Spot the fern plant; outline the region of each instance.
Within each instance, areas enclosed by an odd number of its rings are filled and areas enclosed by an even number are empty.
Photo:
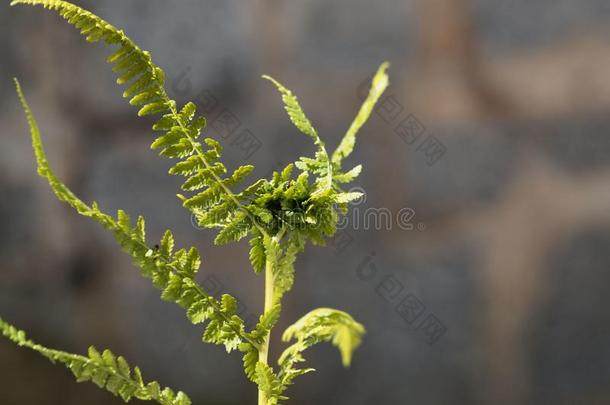
[[[176,161],[168,173],[184,177],[180,198],[184,207],[193,214],[200,226],[217,230],[215,244],[222,245],[248,238],[251,247],[249,257],[253,271],[265,274],[264,310],[253,330],[247,330],[243,319],[237,315],[237,301],[232,295],[211,296],[198,284],[196,277],[201,265],[201,256],[197,248],[176,248],[172,231],[167,230],[158,244],[147,241],[144,218],[140,216],[134,221],[121,209],[113,216],[105,212],[94,202],[88,204],[80,199],[56,177],[47,160],[38,126],[17,80],[16,89],[27,118],[39,174],[46,179],[57,197],[82,215],[91,218],[113,233],[120,247],[133,258],[133,262],[161,293],[161,298],[184,307],[188,320],[197,325],[202,324],[202,341],[225,346],[227,352],[241,351],[246,377],[258,385],[258,405],[275,405],[287,399],[284,393],[297,377],[314,370],[303,366],[305,350],[320,342],[329,342],[339,348],[343,365],[349,366],[353,352],[360,344],[365,328],[344,311],[328,308],[314,309],[283,332],[283,341],[290,343],[273,366],[269,361],[270,334],[280,315],[283,296],[292,288],[294,281],[294,262],[307,243],[323,246],[326,239],[334,234],[339,217],[347,212],[349,202],[359,197],[360,193],[346,192],[344,187],[360,174],[361,164],[346,171],[342,165],[354,148],[357,132],[365,122],[388,84],[387,63],[382,64],[373,78],[369,94],[336,150],[329,155],[324,143],[301,108],[295,95],[276,80],[264,75],[279,91],[290,120],[302,132],[313,140],[315,151],[312,157],[304,157],[273,174],[271,179],[260,179],[244,185],[254,166],[244,165],[229,173],[221,160],[222,147],[215,139],[200,137],[206,125],[205,118],[197,114],[195,104],[191,101],[180,107],[166,94],[163,70],[152,62],[150,53],[141,49],[121,31],[92,13],[68,2],[59,0],[14,0],[10,5],[39,5],[54,11],[75,27],[91,42],[102,42],[117,49],[107,58],[118,76],[117,83],[126,86],[123,95],[131,105],[140,106],[138,116],[158,115],[152,129],[158,133],[151,146],[163,156]],[[134,398],[170,405],[192,404],[185,393],[162,387],[156,382],[145,383],[138,367],[131,368],[123,357],[91,347],[85,356],[49,349],[28,339],[23,332],[0,318],[0,329],[7,338],[69,368],[78,381],[90,381],[127,401]]]

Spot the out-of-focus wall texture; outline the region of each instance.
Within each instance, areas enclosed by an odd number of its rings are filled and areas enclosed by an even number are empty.
[[[331,306],[350,311],[369,330],[350,370],[343,370],[334,347],[311,349],[308,363],[319,371],[301,378],[290,393],[292,404],[452,404],[610,404],[610,178],[610,2],[606,0],[420,0],[198,1],[117,0],[82,3],[130,34],[166,71],[170,95],[181,101],[194,99],[209,112],[208,134],[221,138],[229,164],[254,163],[260,177],[312,150],[312,145],[288,122],[275,89],[259,77],[268,72],[294,90],[312,120],[331,147],[338,142],[361,102],[362,84],[382,61],[390,60],[391,87],[362,133],[351,163],[363,162],[366,170],[356,183],[368,193],[348,225],[326,249],[313,247],[297,262],[296,288],[288,295],[279,330],[315,306]],[[254,404],[255,387],[243,378],[240,357],[200,342],[200,331],[189,324],[179,307],[159,301],[158,294],[99,227],[55,200],[46,184],[36,174],[26,125],[12,87],[12,76],[19,76],[41,125],[52,164],[61,176],[84,200],[97,200],[106,210],[124,209],[147,216],[153,238],[171,226],[182,243],[200,246],[205,260],[200,281],[215,290],[236,293],[250,317],[261,312],[262,280],[248,270],[247,243],[215,249],[210,232],[196,229],[174,195],[179,182],[166,174],[169,163],[149,150],[151,120],[135,119],[135,110],[124,103],[105,60],[108,50],[87,44],[73,28],[42,8],[10,8],[5,0],[0,9],[0,314],[49,346],[81,352],[90,344],[112,348],[143,368],[145,375],[188,392],[197,404]],[[0,339],[0,404],[117,404],[121,401],[89,384],[75,384],[68,372]],[[392,214],[391,229],[365,229],[363,216],[382,207]],[[237,118],[233,133],[215,119],[223,113]],[[258,147],[245,147],[238,136],[247,129]],[[279,333],[275,333],[273,355],[278,355]]]

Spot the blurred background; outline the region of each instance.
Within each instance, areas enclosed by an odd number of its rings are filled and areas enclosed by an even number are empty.
[[[228,165],[256,164],[255,176],[266,176],[314,148],[288,121],[275,88],[259,77],[266,72],[297,93],[305,110],[331,148],[338,143],[361,103],[367,80],[383,60],[391,61],[391,85],[362,133],[350,163],[364,163],[364,172],[355,184],[367,192],[343,230],[325,248],[311,247],[297,261],[296,286],[289,295],[273,343],[272,357],[280,353],[279,331],[313,308],[327,306],[346,310],[365,325],[368,332],[350,370],[342,369],[337,351],[328,344],[309,351],[308,364],[319,371],[300,378],[288,394],[292,404],[610,404],[610,136],[610,3],[606,0],[393,0],[225,1],[111,0],[80,3],[124,30],[166,70],[168,92],[180,102],[194,100],[210,119],[207,134],[222,140]],[[240,356],[200,342],[201,328],[192,328],[179,307],[165,302],[100,227],[56,201],[45,181],[37,177],[26,124],[13,89],[12,76],[19,76],[41,126],[52,166],[84,201],[97,200],[106,212],[122,208],[147,217],[151,239],[159,237],[168,226],[175,230],[179,244],[200,246],[204,259],[200,282],[215,293],[229,292],[239,297],[243,316],[251,320],[261,312],[263,281],[248,269],[247,242],[222,248],[212,247],[213,233],[195,228],[175,197],[180,181],[166,174],[170,163],[149,150],[151,119],[139,119],[122,98],[105,58],[110,52],[101,45],[90,45],[56,15],[37,8],[9,8],[6,1],[0,5],[0,224],[0,314],[45,345],[82,353],[89,344],[112,349],[143,369],[145,377],[187,392],[197,405],[255,404],[256,388],[243,377]],[[0,338],[0,404],[120,404],[119,400],[91,384],[75,384],[70,373]],[[367,227],[359,216],[384,209],[392,218]]]

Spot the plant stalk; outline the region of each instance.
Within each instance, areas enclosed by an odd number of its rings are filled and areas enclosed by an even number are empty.
[[[264,310],[264,314],[271,309],[273,305],[274,289],[274,259],[269,257],[266,258],[265,273],[265,287]],[[265,337],[263,342],[260,347],[258,361],[268,365],[268,358],[271,332],[270,330]],[[268,398],[264,392],[259,387],[258,394],[258,405],[267,405]]]

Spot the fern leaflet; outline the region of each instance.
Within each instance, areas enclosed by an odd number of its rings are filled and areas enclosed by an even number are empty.
[[[316,171],[324,180],[321,189],[317,192],[321,192],[331,187],[333,174],[330,160],[324,144],[317,132],[306,116],[301,107],[296,96],[288,89],[276,80],[269,76],[265,75],[263,77],[275,85],[282,95],[282,100],[291,121],[299,130],[313,139],[315,144],[318,148],[315,161]]]
[[[296,338],[295,343],[290,346],[283,352],[278,361],[281,368],[280,377],[284,386],[290,385],[295,377],[314,370],[312,369],[299,369],[294,366],[299,363],[304,361],[302,354],[305,350],[320,342],[330,342],[340,350],[343,365],[347,367],[351,364],[352,352],[360,345],[362,336],[365,332],[364,327],[353,319],[349,314],[335,309],[327,308],[319,308],[308,313],[286,330],[281,339],[286,342]]]
[[[58,362],[64,364],[74,375],[79,383],[89,381],[94,383],[101,388],[104,388],[116,396],[120,396],[125,402],[129,402],[133,397],[142,400],[153,400],[163,405],[191,405],[191,401],[187,395],[180,391],[176,392],[169,388],[162,389],[156,381],[144,383],[140,369],[136,367],[132,369],[123,357],[114,355],[110,350],[104,350],[101,354],[93,345],[89,348],[87,356],[73,354],[44,347],[28,339],[24,331],[17,329],[0,318],[0,330],[5,337],[22,347],[26,347],[37,352],[54,363]]]
[[[341,141],[339,145],[333,153],[332,158],[332,164],[340,166],[344,158],[351,154],[355,145],[356,135],[359,130],[368,119],[375,105],[389,84],[389,80],[386,71],[390,64],[385,61],[378,69],[373,78],[371,88],[367,97],[361,107],[356,117]]]

